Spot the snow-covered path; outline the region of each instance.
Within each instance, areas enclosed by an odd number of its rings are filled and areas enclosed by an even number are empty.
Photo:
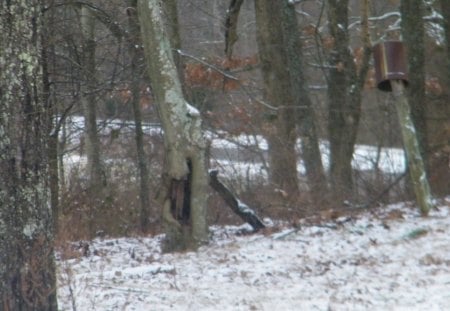
[[[59,260],[59,301],[61,310],[284,310],[450,310],[450,197],[441,203],[440,210],[432,212],[429,218],[421,218],[416,211],[402,204],[393,205],[380,209],[375,213],[368,213],[349,220],[338,219],[335,223],[284,229],[252,235],[237,235],[238,231],[245,227],[212,228],[212,242],[198,251],[178,254],[161,254],[159,244],[162,236],[95,240],[89,243],[89,255],[66,260]]]

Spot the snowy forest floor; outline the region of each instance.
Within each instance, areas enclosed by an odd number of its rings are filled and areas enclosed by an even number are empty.
[[[99,239],[71,244],[59,250],[58,269],[58,294],[60,310],[291,310],[448,310],[450,303],[450,196],[438,203],[439,209],[432,211],[429,217],[421,218],[418,211],[406,203],[385,206],[350,217],[341,217],[332,222],[311,224],[302,223],[296,229],[273,221],[267,230],[254,234],[242,234],[250,228],[245,225],[238,227],[211,227],[211,244],[202,247],[196,252],[162,254],[160,248],[162,236],[106,239]]]

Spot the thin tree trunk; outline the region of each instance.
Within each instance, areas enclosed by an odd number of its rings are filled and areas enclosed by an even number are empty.
[[[205,161],[206,147],[206,142],[202,134],[200,113],[185,101],[168,37],[160,11],[162,3],[157,0],[138,0],[138,7],[139,18],[144,46],[145,59],[156,103],[164,132],[164,140],[166,156],[162,188],[159,197],[163,207],[163,217],[166,227],[166,236],[164,247],[166,251],[170,251],[196,247],[208,240],[206,220],[207,189],[208,179]]]
[[[417,201],[422,215],[426,217],[433,206],[432,199],[425,168],[421,154],[416,130],[411,118],[411,112],[403,83],[400,79],[391,81],[391,85],[396,101],[396,106],[403,139],[403,142],[406,153],[410,175]]]
[[[225,23],[225,47],[224,51],[228,59],[232,59],[233,47],[236,42],[237,42],[238,38],[237,29],[239,13],[244,0],[231,0],[228,8]]]
[[[83,46],[81,69],[83,74],[82,78],[81,93],[82,93],[81,100],[84,117],[84,144],[87,160],[88,189],[87,193],[89,200],[89,213],[88,217],[89,235],[94,237],[96,232],[95,221],[103,195],[104,186],[106,181],[103,171],[100,155],[100,142],[97,130],[96,97],[96,88],[97,84],[96,75],[96,64],[95,17],[88,6],[82,5],[80,11],[80,22],[82,37],[82,48]]]
[[[48,52],[53,48],[48,37],[48,31],[45,31],[42,37],[42,54],[43,80],[43,99],[48,115],[48,123],[47,127],[48,131],[48,149],[49,171],[50,201],[51,206],[54,219],[54,233],[58,231],[57,227],[59,214],[59,187],[58,164],[58,131],[54,124],[54,118],[57,116],[55,103],[52,99],[49,72],[49,61]]]
[[[102,187],[105,181],[100,157],[100,143],[97,131],[96,100],[95,90],[97,82],[96,79],[96,66],[95,55],[96,51],[95,30],[95,17],[91,12],[90,8],[84,5],[81,7],[80,18],[81,27],[83,38],[82,37],[83,47],[83,56],[81,65],[83,74],[82,99],[82,103],[85,122],[84,128],[85,130],[85,147],[87,159],[87,168],[91,192],[96,195]]]
[[[57,311],[56,288],[56,273],[53,249],[53,219],[49,205],[47,149],[47,135],[48,117],[42,95],[44,91],[42,78],[41,47],[42,15],[41,0],[22,2],[0,1],[0,64],[4,65],[0,71],[0,101],[1,105],[0,122],[0,296],[0,309],[7,311],[17,310],[26,311]]]
[[[131,0],[129,3],[128,17],[129,29],[129,52],[131,56],[131,82],[132,102],[135,124],[135,136],[137,152],[137,161],[139,174],[140,184],[139,194],[141,207],[140,210],[140,226],[142,231],[145,232],[149,230],[150,203],[149,184],[149,175],[147,161],[147,157],[144,148],[144,144],[142,124],[142,114],[140,104],[140,84],[143,74],[142,70],[144,65],[142,58],[143,55],[137,47],[141,46],[139,22],[137,14],[137,0]]]
[[[447,66],[448,70],[447,71],[448,77],[448,81],[450,81],[450,1],[446,0],[440,0],[441,7],[443,18],[443,23],[445,34],[445,39],[447,47]]]

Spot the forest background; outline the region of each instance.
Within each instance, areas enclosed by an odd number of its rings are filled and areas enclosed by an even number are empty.
[[[438,1],[422,2],[422,14],[398,1],[348,1],[348,6],[342,3],[311,1],[295,1],[297,28],[287,24],[281,37],[276,15],[255,17],[255,4],[250,1],[182,1],[176,4],[176,17],[168,5],[163,13],[171,31],[184,92],[189,103],[200,111],[204,129],[235,144],[235,151],[211,147],[209,155],[213,167],[224,159],[254,162],[261,166],[262,176],[268,176],[269,182],[242,176],[226,176],[235,193],[251,206],[268,216],[290,217],[291,213],[302,216],[342,204],[338,202],[360,205],[411,199],[413,190],[408,189],[407,174],[381,171],[379,164],[383,149],[388,147],[403,148],[393,95],[377,90],[371,51],[371,45],[384,40],[410,40],[413,44],[410,68],[410,102],[433,193],[437,196],[447,194],[449,187],[448,148],[449,139],[448,70],[448,50],[445,43],[444,19]],[[64,228],[74,228],[77,234],[126,234],[136,229],[136,224],[153,229],[158,227],[160,209],[154,199],[158,191],[164,155],[161,133],[148,129],[159,124],[150,82],[144,70],[143,53],[139,38],[133,38],[130,17],[134,12],[133,2],[96,1],[61,4],[49,11],[48,66],[54,114],[62,117],[54,121],[59,130],[56,152],[58,159],[53,174],[58,177],[59,189],[53,199]],[[355,169],[352,165],[354,144],[374,146],[379,154],[369,159],[372,169]],[[213,193],[209,200],[209,222],[234,218]],[[330,148],[322,163],[303,145],[295,146],[299,138],[317,140],[320,149],[323,141]],[[84,167],[73,166],[68,169],[63,157],[74,152],[87,159],[89,176]],[[92,124],[84,127],[85,134],[79,138],[70,126],[71,116],[82,116]],[[238,138],[242,135],[267,138],[267,147],[256,143],[245,146]],[[289,76],[298,66],[289,59],[301,62],[300,77]],[[272,36],[257,31],[265,25],[275,30]],[[83,11],[92,14],[92,23],[84,26]],[[297,162],[302,160],[307,171],[298,172]],[[300,39],[300,45],[289,39],[289,32]],[[270,74],[281,82],[277,85],[267,79]],[[139,133],[133,126],[151,125]],[[113,129],[102,131],[110,122],[116,125]],[[270,46],[261,44],[261,40],[273,41]],[[265,24],[262,18],[272,20],[273,24]],[[400,8],[407,17],[400,19]],[[233,6],[240,9],[233,16]],[[87,227],[80,230],[74,223]]]
[[[48,284],[45,280],[54,278],[51,272],[53,241],[88,239],[99,236],[120,236],[161,231],[163,223],[169,238],[168,250],[181,249],[204,242],[207,224],[236,222],[234,216],[215,193],[206,190],[203,166],[225,171],[236,162],[260,166],[258,175],[247,166],[247,174],[224,174],[224,179],[234,193],[261,215],[273,218],[295,219],[316,215],[332,217],[382,203],[411,199],[412,192],[406,169],[386,172],[379,164],[387,148],[403,148],[392,94],[378,91],[373,67],[372,46],[381,41],[402,39],[408,50],[407,62],[409,69],[408,100],[433,196],[446,196],[449,188],[450,118],[449,95],[450,69],[449,27],[450,5],[445,1],[223,1],[48,1],[44,2],[14,3],[7,1],[1,4],[0,91],[2,110],[0,117],[1,166],[2,170],[0,224],[2,258],[2,299],[16,295],[15,286],[33,297],[51,297],[52,288],[28,288],[29,284]],[[354,166],[356,145],[371,146],[375,151],[362,169]],[[14,263],[28,262],[27,268],[45,266],[45,270],[24,270]],[[222,146],[210,144],[215,139],[227,140]],[[51,213],[46,209],[49,198]],[[200,120],[202,135],[198,135]]]

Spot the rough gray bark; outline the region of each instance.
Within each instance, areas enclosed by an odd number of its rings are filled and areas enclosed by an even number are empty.
[[[176,50],[181,49],[181,39],[179,30],[178,13],[177,0],[165,0],[163,2],[165,26],[167,27],[167,31],[169,35],[169,41],[172,49]],[[181,65],[181,55],[178,53],[173,53],[174,60],[178,70],[179,76],[182,82],[183,76],[183,69]]]
[[[308,182],[313,193],[318,193],[326,188],[325,176],[322,165],[311,102],[309,98],[301,62],[301,43],[294,8],[286,1],[279,1],[257,0],[255,4],[257,31],[257,40],[264,82],[265,98],[276,109],[271,133],[267,135],[269,150],[270,181],[275,187],[285,190],[293,199],[298,193],[297,158],[295,147],[297,137],[296,128],[298,122],[303,137],[302,142],[302,153],[308,177]]]
[[[201,130],[201,121],[199,112],[185,101],[168,37],[161,14],[162,4],[157,0],[138,0],[138,11],[147,69],[151,82],[156,104],[164,132],[164,140],[166,156],[162,188],[160,192],[159,198],[163,206],[163,219],[166,226],[166,237],[164,245],[166,251],[194,248],[208,240],[206,220],[207,189],[208,177],[205,162],[206,143]]]
[[[0,309],[7,311],[19,310],[24,311],[57,311],[55,266],[53,250],[53,222],[51,210],[49,205],[47,152],[46,108],[42,98],[43,90],[41,52],[41,41],[42,19],[41,1],[33,0],[27,2],[19,1],[0,1],[0,8],[0,184]]]
[[[341,1],[331,0],[327,2],[328,26],[331,35],[334,40],[334,44],[329,54],[328,60],[330,67],[328,75],[328,127],[330,147],[330,182],[335,199],[340,201],[352,198],[353,182],[351,162],[357,135],[361,111],[362,90],[369,66],[370,53],[371,49],[367,33],[363,33],[364,54],[359,70],[356,65],[353,54],[349,48],[350,44],[348,29],[349,0]],[[367,25],[367,11],[363,12],[362,16],[363,25]],[[363,3],[367,9],[367,0]]]
[[[282,17],[281,12],[276,2],[267,0],[255,1],[255,10],[257,30],[257,40],[264,85],[264,97],[271,105],[277,108],[273,118],[271,131],[267,135],[267,139],[269,147],[269,173],[270,183],[275,187],[286,191],[291,197],[295,197],[299,192],[298,186],[297,165],[297,157],[295,146],[297,135],[296,135],[294,102],[292,94],[289,90],[289,74],[287,64],[287,57],[284,51],[284,44],[280,26]]]
[[[327,182],[322,162],[322,159],[319,147],[319,139],[316,128],[316,119],[313,108],[313,104],[310,98],[307,81],[304,73],[303,54],[303,45],[300,36],[295,7],[287,1],[280,1],[282,15],[281,24],[287,58],[287,65],[289,69],[289,76],[291,91],[293,95],[297,126],[300,130],[302,151],[301,154],[304,162],[309,188],[315,200],[324,200],[324,193],[327,193]]]
[[[408,102],[411,108],[411,117],[415,127],[422,158],[425,166],[428,172],[428,158],[427,119],[427,106],[425,102],[425,31],[423,18],[424,12],[424,4],[423,0],[402,0],[400,5],[402,34],[403,39],[408,51],[407,58],[408,56],[409,78],[409,86],[407,89]]]

